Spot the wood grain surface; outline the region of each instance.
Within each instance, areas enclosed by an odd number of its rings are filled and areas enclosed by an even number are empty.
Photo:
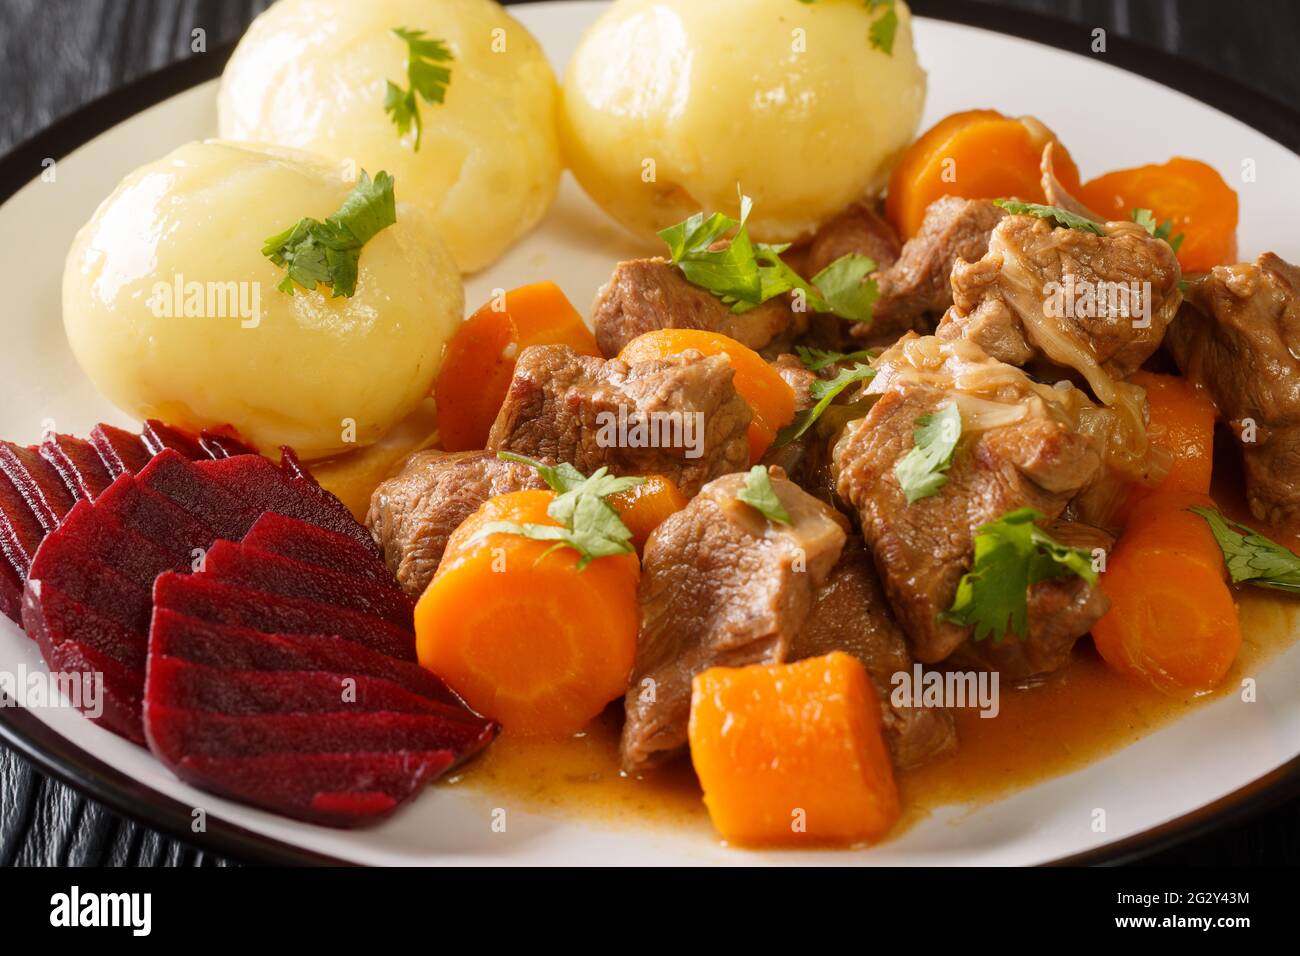
[[[0,116],[0,154],[99,96],[190,54],[192,30],[203,28],[209,49],[234,39],[271,0],[0,0],[0,90],[5,104]],[[1227,4],[1201,0],[982,0],[970,6],[997,6],[1052,14],[1088,30],[1099,26],[1231,76],[1286,103],[1300,104],[1300,71],[1296,70],[1295,48],[1300,39],[1300,4],[1292,0],[1252,0]],[[236,863],[185,845],[117,815],[36,771],[25,760],[0,745],[0,865],[212,866]],[[1247,824],[1220,831],[1150,858],[1151,863],[1174,865],[1221,864],[1293,865],[1300,860],[1300,801],[1294,801]],[[923,15],[925,0],[913,0],[912,8]]]

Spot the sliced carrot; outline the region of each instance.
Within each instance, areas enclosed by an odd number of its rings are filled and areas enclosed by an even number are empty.
[[[878,840],[899,816],[899,800],[875,692],[861,662],[844,652],[835,652],[795,663],[708,669],[694,678],[688,734],[692,761],[704,792],[704,800],[714,826],[724,839],[739,846],[841,844]]]
[[[751,463],[757,463],[775,439],[778,430],[793,421],[795,414],[795,398],[793,390],[777,371],[756,352],[729,337],[709,331],[686,329],[663,329],[645,333],[625,345],[618,357],[626,363],[661,359],[692,349],[706,356],[726,355],[733,369],[735,390],[751,407],[752,418],[748,433]]]
[[[508,389],[519,351],[531,345],[564,344],[585,355],[601,356],[592,333],[558,286],[551,282],[541,282],[513,289],[481,307],[461,324],[449,343],[435,387],[442,447],[449,451],[482,449]]]
[[[1094,211],[1111,219],[1128,220],[1136,208],[1150,209],[1158,222],[1171,221],[1173,235],[1183,234],[1184,238],[1178,250],[1178,259],[1185,272],[1205,271],[1214,266],[1237,262],[1238,197],[1216,170],[1204,163],[1184,158],[1175,158],[1162,165],[1150,165],[1111,172],[1083,184],[1078,197]]]
[[[1094,644],[1105,662],[1115,669],[1170,694],[1203,693],[1214,689],[1227,675],[1241,646],[1241,633],[1221,551],[1204,520],[1186,509],[1194,505],[1214,507],[1207,495],[1185,491],[1153,496],[1138,503],[1101,577],[1101,586],[1112,606],[1092,629]]]
[[[1215,408],[1206,394],[1181,377],[1138,371],[1129,380],[1145,389],[1148,402],[1152,442],[1170,454],[1170,467],[1163,479],[1155,487],[1132,483],[1115,519],[1122,526],[1136,503],[1152,496],[1174,492],[1190,492],[1208,495],[1211,485]]]
[[[671,479],[661,475],[649,475],[643,483],[608,498],[610,504],[619,514],[624,523],[633,534],[633,543],[637,551],[641,552],[650,534],[670,515],[686,507],[688,500]]]
[[[1033,117],[1009,118],[994,110],[972,110],[949,115],[920,137],[905,152],[892,172],[886,202],[886,216],[905,239],[913,236],[919,231],[927,206],[945,194],[977,199],[1015,198],[1044,203],[1040,166],[1045,145],[1055,141],[1055,174],[1065,189],[1073,194],[1079,186],[1078,170],[1069,154],[1052,131]]]
[[[421,664],[439,676],[476,710],[501,722],[506,732],[522,734],[566,734],[576,732],[624,692],[634,662],[639,616],[637,596],[639,565],[635,554],[598,558],[579,571],[576,551],[511,533],[480,534],[488,523],[502,521],[524,524],[557,524],[545,513],[554,496],[550,491],[526,490],[490,498],[452,534],[437,572],[415,608],[416,645]]]

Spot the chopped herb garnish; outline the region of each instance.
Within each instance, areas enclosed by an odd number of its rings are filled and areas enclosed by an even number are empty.
[[[508,452],[498,452],[499,459],[532,466],[556,494],[547,509],[548,516],[559,522],[559,526],[530,523],[494,522],[487,524],[479,533],[479,538],[496,533],[517,534],[531,539],[555,542],[542,556],[557,548],[570,547],[581,555],[576,569],[581,571],[593,560],[603,557],[633,553],[632,534],[606,499],[610,496],[645,483],[642,477],[613,477],[604,466],[587,478],[569,463],[552,466],[524,456]]]
[[[1226,518],[1216,510],[1199,507],[1189,509],[1207,522],[1223,554],[1233,583],[1248,583],[1261,587],[1300,593],[1300,556],[1244,525]]]
[[[1089,551],[1060,544],[1037,525],[1045,516],[1034,509],[1020,508],[978,528],[975,535],[973,568],[960,579],[952,607],[941,616],[946,620],[974,628],[974,639],[978,641],[992,634],[999,643],[1009,630],[1022,638],[1027,635],[1027,590],[1034,583],[1074,573],[1094,586],[1098,579]]]
[[[789,525],[791,521],[790,515],[781,503],[772,484],[768,469],[762,465],[754,465],[747,474],[744,488],[736,494],[737,499],[755,509],[772,522]]]
[[[877,350],[869,349],[846,353],[803,346],[795,346],[795,352],[801,362],[808,371],[817,372],[831,365],[847,361],[860,362],[867,361],[876,356]]]
[[[1132,221],[1142,226],[1154,238],[1166,241],[1176,254],[1179,249],[1185,237],[1182,233],[1172,236],[1173,225],[1172,221],[1168,220],[1158,224],[1152,211],[1148,209],[1133,209],[1131,213]]]
[[[441,64],[450,63],[455,58],[443,40],[426,38],[425,31],[396,27],[391,32],[404,41],[408,49],[407,79],[408,85],[405,89],[387,80],[384,108],[396,126],[400,136],[405,136],[413,125],[416,131],[414,150],[418,152],[421,144],[422,125],[417,96],[429,105],[444,103],[451,70]]]
[[[740,193],[740,216],[736,219],[717,212],[707,216],[702,211],[657,233],[668,246],[670,263],[680,269],[688,281],[712,293],[739,315],[777,296],[797,291],[813,311],[834,314],[849,321],[870,322],[873,302],[879,296],[875,281],[867,277],[877,266],[870,258],[852,252],[827,266],[809,284],[779,257],[790,245],[757,243],[750,238],[745,224],[752,209],[752,200]]]
[[[1015,215],[1027,215],[1056,221],[1056,225],[1088,232],[1102,237],[1106,234],[1099,224],[1069,211],[1061,207],[1003,199],[992,201],[998,206]]]
[[[289,229],[266,240],[261,252],[276,265],[286,269],[287,276],[277,287],[279,291],[293,295],[295,282],[310,292],[320,283],[331,287],[333,297],[354,295],[361,251],[366,243],[382,230],[396,222],[393,177],[381,170],[372,181],[363,169],[359,181],[337,212],[323,222],[307,216]]]
[[[935,494],[946,484],[948,471],[962,428],[961,416],[955,402],[950,402],[935,412],[916,419],[915,423],[918,427],[914,432],[914,445],[895,465],[895,474],[909,504]]]
[[[852,384],[869,380],[874,377],[875,371],[869,366],[862,363],[856,363],[851,367],[842,369],[833,379],[816,381],[810,384],[809,391],[811,396],[818,401],[814,406],[798,414],[792,423],[779,430],[773,446],[782,447],[799,438],[812,426],[836,397]]]
[[[878,9],[885,8],[885,13],[874,21],[869,28],[869,41],[872,48],[880,50],[891,57],[898,25],[898,18],[893,0],[863,0],[869,13],[874,15]],[[806,5],[812,5],[817,0],[798,0]]]

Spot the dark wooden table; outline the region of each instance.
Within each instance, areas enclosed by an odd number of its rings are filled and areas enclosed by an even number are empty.
[[[0,153],[88,101],[190,53],[191,30],[204,28],[209,49],[237,37],[270,0],[0,0],[0,86],[6,106],[0,116]],[[1252,0],[1227,4],[1212,0],[991,0],[989,5],[1052,13],[1087,29],[1101,27],[1188,58],[1265,91],[1285,102],[1300,103],[1300,72],[1295,69],[1295,48],[1300,39],[1300,4],[1293,0]],[[34,770],[27,762],[0,745],[0,865],[226,865],[239,862],[221,859],[122,818]],[[1151,862],[1174,865],[1219,864],[1294,864],[1300,860],[1300,802],[1292,802],[1249,823],[1190,842],[1152,858]],[[925,0],[915,0],[913,7],[923,14]]]

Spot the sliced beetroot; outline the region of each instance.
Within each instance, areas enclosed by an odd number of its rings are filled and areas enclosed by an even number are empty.
[[[46,533],[54,530],[73,504],[74,499],[57,470],[41,456],[38,449],[22,447],[10,442],[0,441],[0,469],[21,493]]]
[[[294,671],[245,671],[204,665],[163,655],[151,647],[145,691],[150,704],[240,716],[283,714],[323,714],[381,712],[437,715],[450,720],[467,721],[481,725],[485,722],[464,708],[415,694],[392,682],[373,677],[338,674],[312,670]]]
[[[135,477],[141,487],[162,496],[212,529],[214,537],[239,541],[262,513],[256,494],[248,495],[240,489],[215,481],[198,470],[198,466],[173,450],[163,450]]]
[[[297,819],[326,826],[347,828],[376,823],[422,790],[451,766],[454,754],[445,750],[418,752],[326,754],[275,754],[261,757],[219,758],[187,756],[168,764],[178,777],[200,788]]]
[[[192,466],[203,475],[254,505],[255,519],[265,512],[273,512],[349,536],[377,556],[378,550],[368,530],[355,519],[343,503],[310,480],[289,478],[270,461],[260,456],[245,455],[217,461],[197,462]]]
[[[204,572],[220,581],[271,594],[306,599],[375,616],[397,627],[413,629],[414,601],[393,584],[376,582],[297,561],[252,546],[219,540],[208,552],[204,564]]]
[[[29,636],[38,643],[48,663],[56,647],[69,642],[85,645],[129,670],[137,671],[142,686],[148,646],[147,631],[132,627],[95,609],[49,582],[34,579],[28,582],[23,603],[23,622]]]
[[[73,641],[67,641],[46,652],[45,657],[51,672],[78,678],[82,684],[81,711],[89,718],[105,728],[138,744],[145,745],[142,716],[142,697],[143,673],[126,668],[90,647]],[[95,691],[91,692],[88,685],[96,685]]]
[[[464,704],[432,672],[414,663],[403,661],[332,634],[305,634],[271,633],[194,618],[172,609],[156,604],[150,634],[150,653],[178,658],[210,666],[242,670],[275,671],[320,671],[346,675],[382,678],[419,695],[459,706]]]
[[[21,610],[22,580],[10,563],[6,555],[0,554],[0,612],[15,621],[21,623]]]
[[[22,491],[4,474],[0,472],[0,548],[19,577],[25,577],[31,561],[45,536],[45,531]]]
[[[387,584],[394,584],[394,578],[381,559],[374,554],[373,550],[357,542],[354,537],[327,530],[271,511],[260,517],[242,540],[243,544],[256,547],[308,564]]]
[[[125,473],[135,474],[147,464],[152,456],[143,443],[140,436],[101,422],[90,432],[90,442],[99,454],[109,474],[115,478]]]
[[[178,428],[155,419],[147,419],[141,433],[140,440],[151,455],[156,455],[167,449],[171,449],[191,460],[205,459],[209,456],[200,443],[198,438]]]
[[[154,603],[202,620],[273,633],[308,634],[328,633],[406,661],[416,661],[413,632],[390,625],[376,617],[304,599],[274,595],[222,583],[208,574],[187,575],[170,572],[159,576],[154,585]]]
[[[494,725],[488,720],[449,719],[441,715],[376,712],[313,713],[235,716],[158,704],[146,693],[144,712],[146,738],[153,753],[170,766],[185,757],[247,757],[278,753],[307,754],[441,750],[453,751],[461,761],[480,751],[494,736]]]
[[[280,470],[285,476],[293,480],[301,480],[313,484],[318,484],[311,473],[301,461],[296,452],[291,446],[280,446],[281,455]]]
[[[180,555],[192,555],[196,549],[204,550],[219,536],[215,530],[172,501],[143,487],[130,476],[122,476],[94,502],[95,511],[109,515],[124,527],[153,542],[161,548]]]
[[[120,524],[115,515],[84,501],[78,503],[57,532],[47,538],[33,563],[33,576],[66,575],[69,568],[75,576],[80,561],[93,559],[103,563],[147,593],[151,592],[154,579],[165,570],[178,570],[188,567],[188,561],[183,552],[170,551]],[[57,566],[53,572],[44,570],[52,565]]]
[[[41,447],[41,455],[55,467],[74,498],[81,500],[93,500],[109,486],[113,480],[95,447],[90,443],[74,436],[58,434],[47,436]]]
[[[218,430],[203,430],[199,436],[199,443],[208,458],[215,460],[245,454],[257,454],[257,449],[233,435]]]
[[[76,547],[61,547],[60,535],[50,537],[29,571],[28,584],[39,582],[58,588],[61,592],[104,615],[143,635],[147,635],[152,608],[151,593],[146,587],[102,560],[79,553]]]

